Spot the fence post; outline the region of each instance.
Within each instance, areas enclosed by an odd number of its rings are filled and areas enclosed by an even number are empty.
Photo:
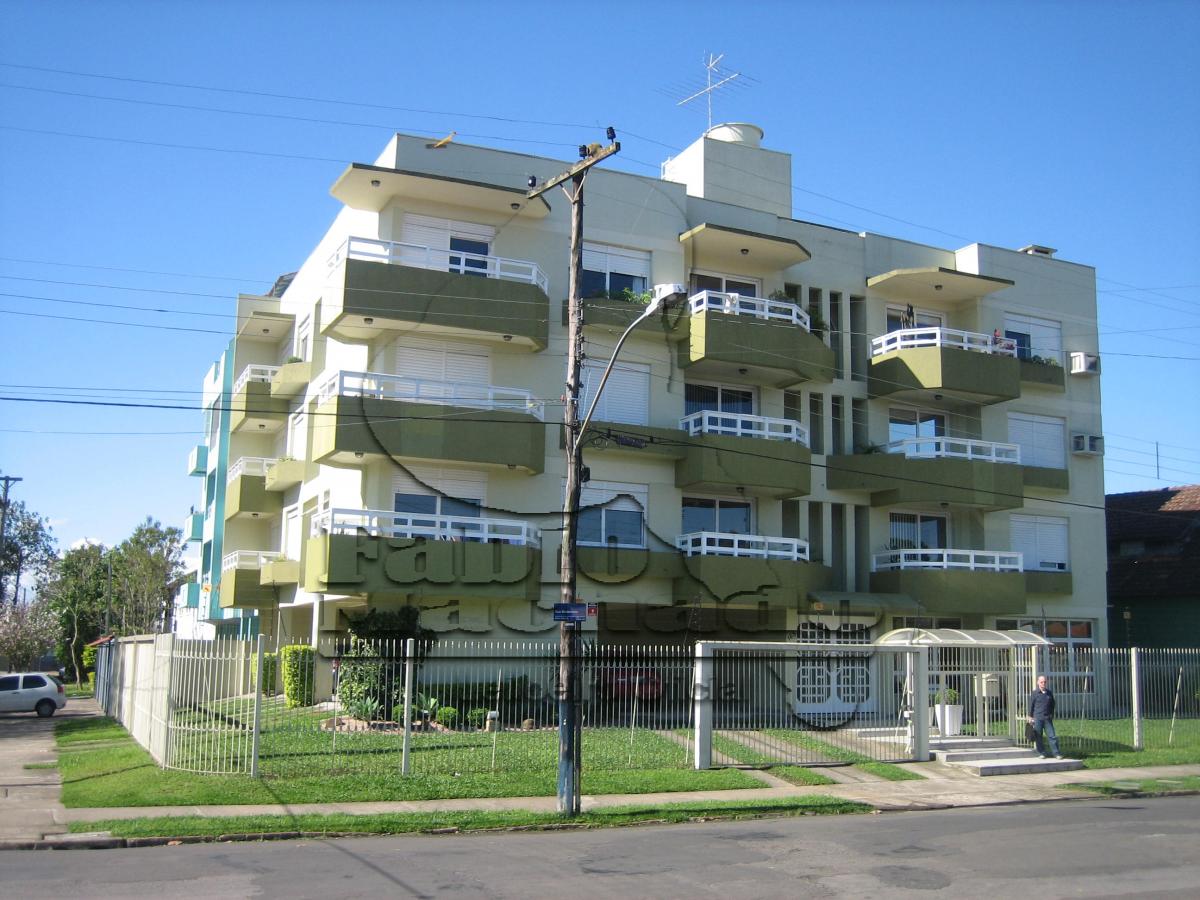
[[[415,671],[415,639],[410,638],[405,640],[404,694],[402,751],[402,775],[410,775],[410,747],[412,720],[413,686]]]
[[[929,678],[929,663],[928,659],[929,649],[925,647],[914,648],[915,657],[912,689],[913,705],[911,720],[914,732],[913,753],[915,761],[928,761],[930,752],[929,747],[929,700],[928,696]]]
[[[698,640],[695,646],[696,659],[694,692],[693,696],[695,729],[694,734],[694,767],[698,770],[711,768],[712,756],[713,700],[712,694],[713,683],[713,648]]]
[[[257,637],[256,644],[255,686],[251,758],[251,777],[258,777],[261,722],[262,683],[263,675],[264,649],[264,635],[260,633]]]
[[[1133,730],[1133,749],[1138,750],[1143,750],[1142,719],[1141,713],[1140,682],[1139,649],[1135,647],[1130,649],[1131,707],[1131,714]]]

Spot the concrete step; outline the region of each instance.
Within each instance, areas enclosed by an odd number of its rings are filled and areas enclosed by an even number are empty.
[[[949,764],[981,760],[1006,759],[1018,760],[1023,759],[1038,759],[1042,758],[1033,750],[1028,748],[1008,746],[1010,747],[992,747],[975,749],[947,750],[935,750],[932,755],[940,762]]]
[[[953,764],[958,767],[979,776],[1023,774],[1042,772],[1072,771],[1084,768],[1082,761],[1070,759],[1044,759],[1036,758],[1015,760],[1002,758],[978,760]]]
[[[988,738],[978,738],[971,736],[956,736],[952,737],[931,737],[929,744],[931,750],[954,750],[965,749],[1007,748],[1013,746],[1013,742],[1009,739],[1000,737]]]

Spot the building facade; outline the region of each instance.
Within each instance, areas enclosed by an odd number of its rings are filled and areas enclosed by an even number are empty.
[[[580,599],[598,606],[586,627],[607,642],[675,642],[704,637],[862,642],[898,625],[989,627],[1058,622],[1077,640],[1106,643],[1102,440],[1094,271],[1036,245],[1014,250],[976,244],[952,250],[791,219],[791,157],[761,146],[762,130],[750,125],[718,125],[648,178],[597,166],[587,179],[584,256],[586,409],[616,340],[655,283],[685,283],[689,299],[639,327],[626,344],[583,444],[588,472],[580,524]],[[529,202],[524,185],[562,172],[562,161],[397,135],[374,163],[349,166],[331,189],[343,208],[293,278],[270,295],[238,298],[238,334],[205,382],[210,435],[190,464],[206,488],[189,532],[205,545],[196,601],[221,628],[253,628],[288,639],[311,640],[346,630],[347,617],[406,604],[421,606],[422,624],[448,636],[551,637],[558,582],[570,205],[556,193]]]

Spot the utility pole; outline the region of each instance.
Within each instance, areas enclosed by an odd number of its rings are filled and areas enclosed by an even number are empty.
[[[568,360],[564,407],[566,482],[563,510],[563,534],[561,554],[561,603],[576,603],[578,519],[582,482],[582,457],[577,438],[580,432],[579,401],[583,352],[582,253],[583,211],[583,186],[589,168],[621,150],[612,127],[606,131],[610,146],[581,145],[579,149],[581,159],[566,171],[539,186],[534,176],[530,177],[527,198],[531,200],[560,184],[572,205],[572,222],[568,312]],[[579,667],[581,623],[563,621],[560,626],[558,706],[559,710],[559,762],[557,792],[559,813],[574,816],[580,814],[581,724],[579,713],[580,688]],[[571,181],[571,190],[564,185]]]
[[[9,490],[11,485],[23,480],[22,477],[0,476],[3,486],[3,499],[0,508],[0,603],[4,601],[3,586],[4,564],[6,545],[6,535],[7,517],[9,505]],[[17,598],[14,590],[13,604],[16,605]]]

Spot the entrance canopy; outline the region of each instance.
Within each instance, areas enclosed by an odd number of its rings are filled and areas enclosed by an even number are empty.
[[[1032,632],[1020,630],[991,630],[987,629],[969,630],[942,628],[925,629],[919,628],[901,628],[885,633],[874,641],[875,645],[896,646],[992,647],[1010,647],[1050,645],[1050,641]]]

